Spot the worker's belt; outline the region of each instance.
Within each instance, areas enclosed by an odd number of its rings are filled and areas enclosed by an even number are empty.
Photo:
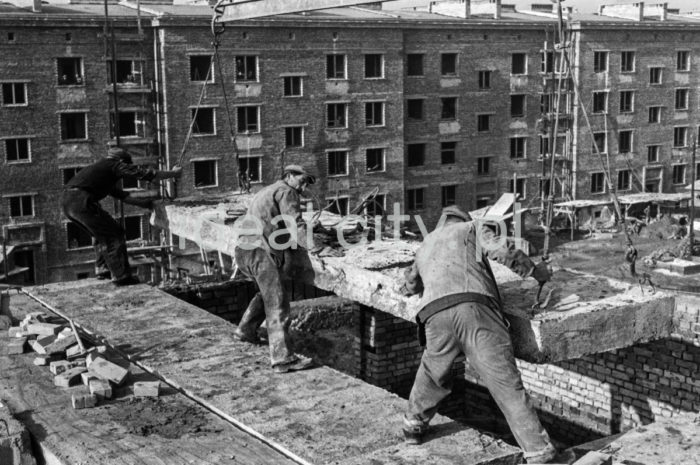
[[[462,303],[478,303],[500,312],[501,308],[501,304],[498,299],[479,293],[465,292],[448,295],[441,297],[429,303],[420,310],[416,316],[416,320],[418,324],[418,336],[419,342],[422,347],[426,346],[425,325],[430,318],[436,314]]]

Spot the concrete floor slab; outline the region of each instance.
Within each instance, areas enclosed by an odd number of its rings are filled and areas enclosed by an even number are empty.
[[[523,280],[506,268],[495,263],[491,266],[502,289],[504,310],[512,324],[516,356],[526,361],[540,363],[579,358],[584,355],[616,349],[669,336],[672,331],[674,295],[662,292],[642,291],[639,287],[609,278],[560,270],[554,276],[548,288],[556,288],[549,308],[534,315],[531,308],[537,293],[537,283],[531,279]],[[412,322],[418,310],[418,297],[404,297],[398,291],[403,281],[403,274],[420,243],[400,240],[384,240],[352,248],[342,257],[319,257],[296,251],[288,254],[288,273],[294,279]],[[199,205],[194,202],[162,204],[156,209],[152,221],[156,226],[167,228],[173,233],[227,254],[233,255],[235,240],[232,224],[228,224],[226,211],[245,207],[248,197],[231,195],[227,201],[216,205]],[[555,309],[555,304],[573,295],[579,296],[579,303]]]
[[[519,463],[520,450],[455,424],[444,416],[435,418],[436,433],[417,449],[407,446],[400,435],[401,417],[407,401],[385,391],[326,367],[288,374],[274,374],[270,368],[267,348],[234,341],[233,333],[234,326],[200,309],[153,288],[143,285],[118,288],[109,283],[85,280],[30,288],[30,294],[73,318],[77,324],[91,332],[105,336],[109,342],[138,363],[211,409],[254,430],[310,463],[326,464],[341,463],[370,463],[363,458],[377,454],[385,458],[386,463],[423,464],[423,456],[443,457],[444,463],[503,464]]]

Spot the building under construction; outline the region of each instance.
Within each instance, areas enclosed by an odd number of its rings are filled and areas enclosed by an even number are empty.
[[[66,408],[82,388],[51,379],[45,366],[26,355],[1,355],[0,400],[9,408],[7,437],[0,432],[0,458],[18,456],[8,444],[25,441],[41,462],[64,465],[83,463],[307,463],[378,464],[521,463],[522,457],[490,396],[465,359],[454,366],[455,389],[436,420],[437,432],[421,447],[404,445],[398,434],[401,413],[423,350],[415,339],[416,300],[397,293],[404,268],[414,259],[419,225],[408,221],[392,239],[354,248],[341,257],[316,257],[301,266],[289,290],[293,299],[295,339],[324,366],[275,381],[266,371],[266,349],[233,340],[232,329],[252,296],[252,284],[235,277],[230,226],[255,192],[279,178],[286,164],[310,166],[317,177],[305,216],[317,212],[325,225],[352,234],[359,218],[391,215],[394,205],[434,226],[442,207],[453,205],[510,220],[521,208],[560,213],[562,234],[552,245],[555,268],[549,308],[532,311],[537,287],[496,266],[524,384],[552,437],[579,457],[598,450],[599,463],[698,463],[700,307],[695,264],[678,239],[692,195],[698,102],[700,17],[657,4],[603,5],[595,16],[547,3],[520,9],[499,1],[433,1],[425,9],[393,10],[368,1],[331,9],[298,8],[242,18],[208,4],[151,2],[0,2],[1,165],[0,180],[4,281],[24,287],[2,294],[8,323],[24,321],[25,343],[51,364],[42,336],[55,336],[70,321],[82,356],[91,347],[129,373],[107,384],[112,398],[91,409]],[[116,203],[112,213],[121,216],[139,273],[161,288],[142,285],[120,290],[94,280],[92,240],[60,213],[62,187],[78,170],[103,156],[110,144],[129,148],[138,163],[166,169],[180,163],[185,173],[177,183],[125,185],[135,195],[164,197],[151,217]],[[623,243],[638,223],[635,245],[656,267],[630,276]],[[544,235],[536,232],[517,246],[536,252]],[[1,336],[5,354],[18,351],[16,338]],[[589,227],[595,239],[582,240],[576,228]],[[618,219],[638,213],[630,230]]]

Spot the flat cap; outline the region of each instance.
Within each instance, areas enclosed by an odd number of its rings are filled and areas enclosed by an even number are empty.
[[[283,176],[290,173],[297,175],[305,175],[308,181],[308,184],[314,184],[316,179],[314,175],[310,174],[306,169],[299,165],[293,165],[289,165],[285,167],[283,172]]]
[[[452,216],[457,217],[465,221],[471,221],[472,219],[470,215],[462,210],[456,205],[453,205],[443,208],[442,215],[447,216]]]

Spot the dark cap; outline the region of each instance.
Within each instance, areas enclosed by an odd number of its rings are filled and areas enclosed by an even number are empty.
[[[472,219],[470,215],[462,210],[456,205],[446,207],[442,209],[442,215],[447,217],[451,216],[459,218],[464,221],[471,221]]]
[[[308,181],[308,184],[315,184],[315,176],[306,171],[302,166],[298,165],[289,165],[284,168],[283,175],[284,176],[289,173],[297,175],[305,175]]]
[[[132,158],[130,154],[125,150],[120,147],[109,147],[107,157],[109,158],[118,159],[126,163],[132,163]]]

